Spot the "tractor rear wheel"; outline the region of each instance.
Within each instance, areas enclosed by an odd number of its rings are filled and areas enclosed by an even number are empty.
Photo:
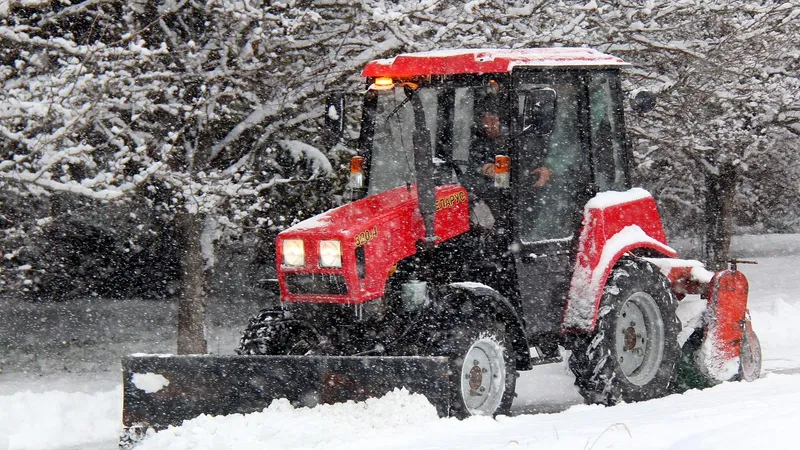
[[[622,259],[612,271],[605,287],[594,334],[576,342],[569,361],[570,368],[576,376],[576,384],[587,402],[612,405],[622,401],[642,401],[666,395],[675,377],[675,366],[680,354],[677,336],[680,330],[680,324],[676,312],[677,301],[670,288],[667,280],[654,265],[640,260]]]
[[[275,310],[265,309],[251,319],[240,340],[236,353],[240,355],[304,355],[317,346],[319,339],[313,330],[299,321],[285,318],[282,310]]]
[[[515,395],[517,373],[511,343],[505,331],[505,325],[484,315],[462,321],[455,321],[459,326],[446,331],[438,338],[434,355],[451,357],[454,366],[455,388],[451,395],[451,406],[450,415],[461,418],[477,415],[492,416],[508,414]]]

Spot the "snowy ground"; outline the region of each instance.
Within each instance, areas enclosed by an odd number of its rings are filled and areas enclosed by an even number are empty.
[[[358,404],[328,405],[312,409],[294,409],[280,401],[261,413],[220,418],[201,417],[147,439],[141,449],[336,448],[495,449],[518,448],[590,449],[709,449],[798,448],[800,439],[794,426],[800,419],[800,296],[800,235],[780,236],[750,236],[734,241],[735,256],[759,260],[758,266],[740,266],[751,281],[750,309],[764,352],[764,378],[753,383],[728,383],[703,391],[693,391],[653,401],[608,408],[582,405],[565,364],[538,367],[520,378],[514,417],[474,418],[463,421],[437,418],[433,407],[422,397],[399,392]],[[117,361],[118,354],[133,351],[170,351],[174,337],[163,328],[175,311],[146,302],[121,304],[116,313],[103,312],[100,323],[58,308],[41,316],[57,331],[45,340],[38,331],[44,330],[38,312],[30,323],[11,325],[5,319],[0,328],[0,360],[6,370],[0,374],[0,449],[114,449],[120,425],[121,393]],[[225,354],[235,343],[237,327],[251,310],[243,305],[217,305],[218,320],[210,326],[210,347]],[[150,334],[130,334],[128,322],[137,320]],[[91,315],[92,306],[80,305],[81,310]],[[0,309],[0,313],[8,319],[10,311]]]

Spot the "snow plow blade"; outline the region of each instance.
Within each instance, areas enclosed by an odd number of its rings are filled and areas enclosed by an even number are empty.
[[[322,403],[335,403],[350,400],[359,401],[371,397],[381,396],[395,388],[403,388],[426,396],[442,416],[447,414],[452,383],[451,361],[446,357],[308,356],[213,356],[202,355],[170,356],[146,355],[123,357],[123,425],[127,428],[144,429],[148,428],[161,429],[201,415],[221,415],[261,411],[276,399],[286,398],[295,406],[315,406]]]

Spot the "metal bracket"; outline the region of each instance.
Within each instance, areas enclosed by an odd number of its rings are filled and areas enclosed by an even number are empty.
[[[745,260],[735,259],[731,259],[727,262],[729,262],[731,271],[736,271],[737,269],[737,265],[740,264],[758,264],[758,262],[756,261]]]

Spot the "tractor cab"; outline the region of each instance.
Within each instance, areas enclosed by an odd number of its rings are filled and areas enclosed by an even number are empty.
[[[367,84],[355,177],[352,186],[357,197],[374,195],[404,186],[418,185],[418,192],[434,191],[440,186],[457,185],[466,188],[470,201],[470,231],[462,240],[470,240],[465,246],[458,240],[451,243],[480,279],[514,300],[521,310],[538,311],[527,323],[529,333],[555,332],[560,327],[584,204],[599,191],[629,189],[628,148],[625,138],[619,70],[627,64],[616,58],[586,49],[534,49],[530,50],[478,50],[420,53],[371,62],[363,71]],[[491,267],[504,267],[501,276],[481,277]],[[420,210],[425,217],[425,206],[421,197]]]

